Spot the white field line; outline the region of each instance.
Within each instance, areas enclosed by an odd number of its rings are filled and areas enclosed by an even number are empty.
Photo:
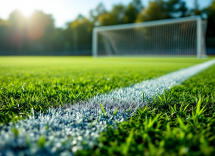
[[[87,101],[82,101],[76,104],[63,109],[62,108],[56,109],[51,109],[45,114],[41,114],[38,116],[29,117],[29,119],[19,121],[16,125],[11,124],[8,126],[4,125],[0,130],[0,155],[23,155],[60,155],[58,154],[67,155],[73,155],[77,150],[82,149],[90,148],[96,143],[100,133],[105,130],[108,124],[114,127],[119,123],[125,120],[133,114],[138,107],[143,107],[153,96],[157,97],[157,93],[162,94],[166,88],[167,91],[173,86],[177,85],[194,75],[215,63],[215,59],[195,66],[173,72],[155,79],[145,81],[126,88],[119,89],[110,93],[99,95]],[[106,113],[105,118],[101,110],[100,103],[101,102],[105,109]],[[14,127],[20,132],[18,136],[14,136]],[[144,103],[142,99],[143,91],[147,96]],[[39,139],[40,145],[44,143],[44,147],[40,148],[37,144]],[[112,113],[118,108],[116,115]],[[46,142],[42,141],[45,137]]]

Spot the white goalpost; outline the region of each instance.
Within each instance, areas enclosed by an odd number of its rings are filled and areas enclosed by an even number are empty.
[[[156,21],[139,23],[131,24],[126,24],[110,26],[95,27],[93,30],[93,40],[92,51],[94,57],[103,56],[147,56],[145,55],[154,56],[191,56],[195,56],[195,55],[199,58],[205,57],[206,55],[205,37],[206,29],[206,21],[202,21],[201,16],[193,16],[191,17],[187,17],[175,19],[160,20]]]

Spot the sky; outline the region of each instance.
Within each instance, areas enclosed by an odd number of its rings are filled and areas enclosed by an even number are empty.
[[[52,15],[55,20],[55,25],[58,27],[64,27],[67,22],[72,21],[80,14],[81,14],[87,17],[89,16],[89,11],[93,9],[101,2],[104,4],[107,10],[110,10],[114,4],[122,4],[126,5],[130,3],[132,1],[130,0],[0,0],[0,18],[4,19],[8,19],[10,13],[16,9],[20,10],[26,17],[29,17],[34,10],[41,10],[46,13]],[[211,3],[212,0],[198,0],[199,4],[200,7],[203,8],[207,6]],[[193,7],[194,1],[195,0],[185,0],[187,4],[188,7]],[[149,0],[141,0],[145,7],[146,6],[148,5]]]

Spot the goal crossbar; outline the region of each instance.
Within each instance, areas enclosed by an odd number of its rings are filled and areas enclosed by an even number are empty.
[[[138,28],[142,27],[147,28],[145,27],[158,26],[173,24],[187,22],[196,21],[197,23],[197,33],[196,31],[197,37],[197,57],[200,58],[201,58],[202,42],[202,18],[199,16],[192,16],[190,17],[186,17],[173,19],[169,19],[153,21],[139,23],[125,24],[116,25],[108,26],[95,27],[93,30],[93,34],[92,39],[93,43],[92,48],[93,56],[96,57],[98,56],[97,51],[97,42],[98,38],[97,33],[99,32],[106,31],[121,30]]]

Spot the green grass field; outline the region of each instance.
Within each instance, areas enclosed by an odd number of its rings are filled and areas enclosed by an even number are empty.
[[[194,58],[167,58],[169,59],[162,58],[158,59],[154,58],[106,58],[94,59],[90,57],[0,57],[0,123],[5,124],[11,121],[26,118],[32,107],[36,112],[45,111],[51,107],[63,106],[66,104],[72,104],[77,101],[87,99],[101,93],[107,93],[114,89],[131,85],[148,79],[152,79],[179,69],[191,66],[210,60],[211,58],[201,60]],[[215,120],[214,116],[215,102],[215,66],[214,66],[191,78],[182,84],[173,88],[153,101],[146,107],[141,110],[133,117],[119,126],[119,128],[115,129],[110,128],[100,136],[100,143],[104,146],[96,146],[91,150],[79,151],[76,155],[211,155],[215,154],[215,136]]]

